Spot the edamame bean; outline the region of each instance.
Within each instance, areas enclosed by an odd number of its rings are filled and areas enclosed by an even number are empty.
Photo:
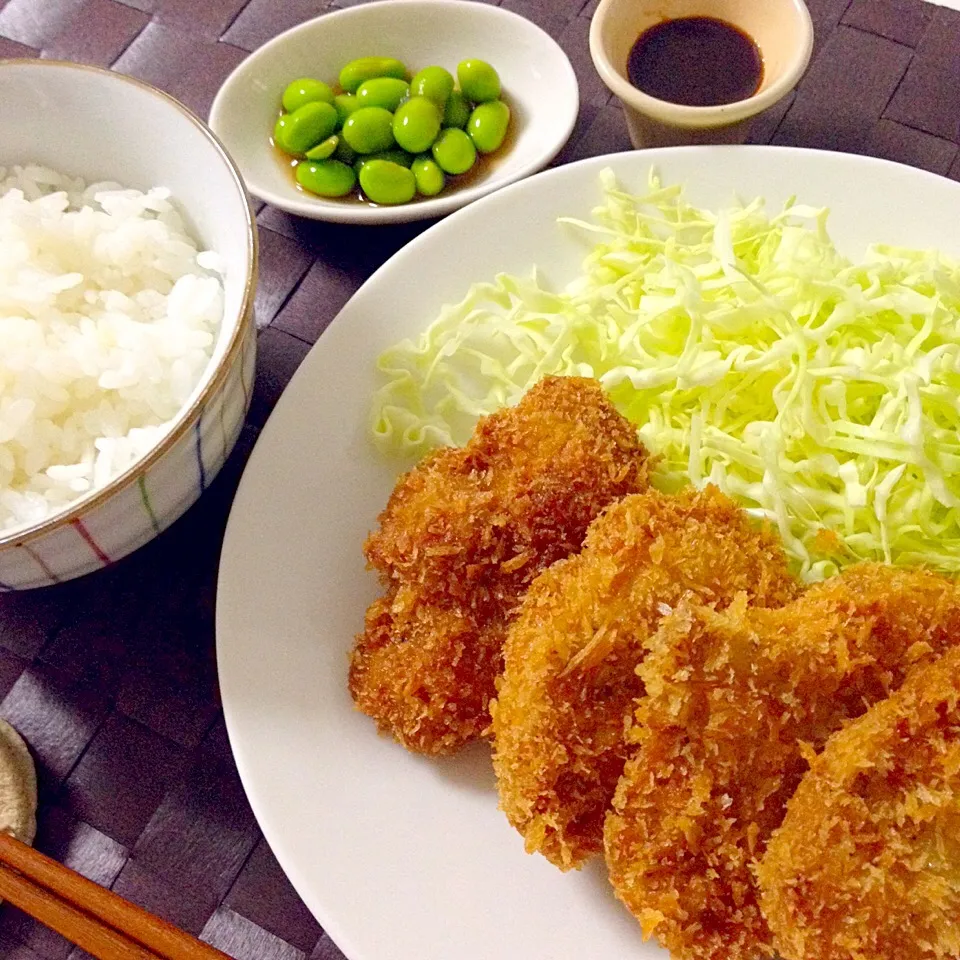
[[[366,160],[379,159],[391,161],[405,167],[410,168],[414,159],[413,155],[401,149],[393,149],[379,152],[364,158]]]
[[[348,165],[352,165],[356,161],[357,157],[356,151],[345,141],[341,135],[334,154],[334,158]]]
[[[442,111],[453,90],[454,84],[454,78],[445,68],[437,66],[429,66],[419,71],[411,80],[410,87],[412,96],[426,97],[437,105],[438,109]]]
[[[462,129],[467,126],[471,111],[470,104],[459,90],[453,90],[446,103],[442,122],[442,126]]]
[[[391,148],[395,142],[393,130],[394,115],[389,111],[381,107],[361,107],[348,117],[342,128],[342,136],[358,154],[367,154]]]
[[[364,81],[375,78],[390,77],[403,80],[407,78],[407,70],[403,63],[394,58],[371,56],[353,60],[343,67],[339,75],[339,83],[343,90],[350,93],[355,92]]]
[[[285,152],[289,152],[284,145],[289,126],[288,121],[289,114],[282,114],[276,119],[272,137],[274,145],[279,149]]]
[[[511,119],[510,108],[500,98],[501,82],[496,70],[484,60],[463,60],[457,67],[456,76],[437,64],[420,69],[408,84],[405,64],[393,57],[367,56],[353,60],[341,69],[338,81],[343,92],[336,95],[330,85],[310,77],[301,77],[288,84],[281,97],[285,113],[275,122],[274,141],[279,149],[302,160],[296,164],[296,179],[303,189],[327,197],[343,196],[355,188],[358,179],[364,194],[375,204],[408,203],[417,193],[430,198],[442,192],[449,176],[463,174],[475,164],[478,155],[496,151],[504,142]]]
[[[467,132],[479,152],[485,154],[492,152],[499,148],[505,138],[510,118],[510,109],[502,99],[479,104],[472,112],[467,127]]]
[[[466,99],[479,103],[499,99],[501,91],[501,85],[499,77],[495,69],[487,62],[480,60],[465,60],[458,65],[457,72],[460,89]]]
[[[425,196],[435,196],[443,190],[445,183],[445,177],[443,172],[434,160],[429,157],[420,157],[415,160],[411,168],[414,175],[418,192]]]
[[[405,150],[416,153],[428,150],[440,132],[441,120],[440,113],[435,103],[425,97],[415,96],[398,108],[393,120],[393,134],[398,144]]]
[[[374,160],[385,160],[410,168],[414,159],[412,155],[400,149],[393,149],[362,156],[357,158],[354,163],[354,168],[358,174],[364,164]]]
[[[336,135],[332,135],[320,143],[308,150],[305,155],[308,160],[324,160],[330,158],[335,152],[341,139]]]
[[[360,185],[367,198],[376,204],[400,204],[408,202],[414,197],[416,190],[416,181],[413,173],[407,168],[386,160],[371,160],[364,163],[359,174]]]
[[[476,159],[476,149],[470,137],[461,130],[454,128],[449,128],[442,131],[432,146],[431,151],[433,158],[441,169],[445,172],[454,175],[464,173],[472,167]]]
[[[356,96],[360,106],[378,106],[394,112],[401,102],[408,94],[410,87],[404,80],[388,77],[382,77],[368,80],[361,84],[357,91]]]
[[[327,83],[310,78],[304,77],[296,80],[289,84],[283,93],[282,100],[283,109],[288,112],[293,112],[308,102],[319,102],[334,103],[334,93]]]
[[[354,94],[339,94],[334,99],[334,105],[337,111],[339,125],[341,126],[345,123],[347,118],[361,106],[358,97]]]
[[[339,161],[330,159],[318,161],[303,161],[298,164],[296,170],[296,179],[303,188],[320,196],[329,197],[340,197],[349,193],[356,185],[356,176],[352,168]]]
[[[274,143],[283,151],[292,155],[300,155],[331,135],[337,127],[337,112],[331,104],[323,102],[311,102],[299,107],[296,111],[281,116],[276,123],[274,131]]]

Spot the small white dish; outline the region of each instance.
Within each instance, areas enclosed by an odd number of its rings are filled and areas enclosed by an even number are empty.
[[[775,105],[796,86],[810,61],[814,37],[812,20],[803,0],[667,0],[602,0],[591,21],[590,49],[594,64],[603,82],[621,100],[631,141],[637,149],[674,145],[745,142],[754,117]],[[713,106],[687,106],[658,99],[632,86],[626,74],[629,54],[636,39],[650,28],[666,20],[704,16],[715,17],[741,30],[757,44],[763,60],[763,75],[757,92],[744,100]]]
[[[405,222],[442,216],[547,166],[568,140],[578,114],[579,94],[575,73],[566,55],[548,34],[523,17],[491,5],[463,0],[383,0],[318,17],[282,33],[252,54],[226,79],[211,107],[209,123],[240,168],[249,191],[269,204],[296,215],[333,222],[368,224]],[[352,59],[369,55],[397,56],[413,71],[436,63],[454,72],[459,61],[473,57],[489,61],[498,71],[512,114],[508,145],[485,161],[483,171],[466,185],[450,187],[437,197],[392,207],[371,205],[345,199],[324,199],[302,191],[269,141],[285,85],[303,75],[334,83],[342,66]]]

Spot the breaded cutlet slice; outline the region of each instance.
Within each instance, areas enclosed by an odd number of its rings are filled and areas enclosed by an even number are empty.
[[[518,405],[482,419],[467,446],[436,451],[399,481],[364,548],[370,565],[378,571],[385,593],[368,611],[366,629],[357,639],[350,666],[349,687],[357,706],[408,749],[429,754],[449,753],[481,735],[489,724],[489,704],[502,664],[502,646],[506,628],[529,585],[542,569],[579,549],[590,522],[613,501],[647,487],[647,454],[633,426],[615,410],[595,380],[549,376],[527,392]]]
[[[935,960],[960,956],[960,646],[915,669],[896,693],[873,706],[865,715],[829,739],[787,806],[786,818],[770,840],[757,872],[763,912],[774,935],[773,942],[783,960]]]
[[[511,823],[523,834],[528,852],[538,851],[562,869],[580,866],[587,857],[603,850],[603,822],[631,746],[626,737],[636,699],[644,690],[636,669],[661,617],[686,595],[721,608],[742,592],[758,604],[780,605],[793,599],[799,591],[777,535],[755,523],[715,486],[701,492],[688,489],[674,497],[651,490],[622,499],[591,525],[582,552],[549,568],[534,581],[506,639],[504,672],[493,709],[494,759],[502,807]]]
[[[952,581],[930,573],[866,563],[809,589],[797,601],[779,609],[750,608],[744,598],[722,612],[685,602],[662,622],[640,671],[647,695],[639,700],[631,736],[636,751],[625,767],[605,829],[607,863],[616,893],[640,921],[679,960],[751,960],[773,953],[773,938],[760,909],[753,870],[813,755],[835,731],[898,688],[911,667],[953,646],[960,638],[960,592]]]

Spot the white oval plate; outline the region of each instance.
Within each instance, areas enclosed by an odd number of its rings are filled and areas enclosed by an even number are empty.
[[[268,841],[303,899],[350,960],[636,960],[666,956],[655,945],[642,943],[637,925],[615,899],[598,863],[580,873],[562,874],[541,858],[524,854],[522,841],[499,812],[488,750],[482,745],[443,763],[416,757],[376,733],[372,721],[354,711],[346,686],[347,655],[376,587],[374,576],[364,570],[361,547],[395,480],[396,468],[374,452],[367,436],[370,397],[378,384],[373,361],[384,346],[420,332],[446,302],[459,299],[470,284],[500,272],[525,273],[536,263],[555,285],[573,277],[586,248],[554,220],[561,215],[587,216],[600,199],[598,173],[610,165],[626,187],[642,191],[652,163],[668,183],[683,182],[694,202],[714,207],[763,195],[774,207],[795,193],[805,203],[830,205],[832,233],[844,251],[856,257],[872,240],[957,250],[960,184],[886,161],[830,153],[766,147],[695,147],[635,152],[596,158],[554,170],[500,192],[434,226],[394,256],[354,296],[303,362],[259,439],[234,503],[223,549],[217,615],[219,678],[230,737],[247,794]]]
[[[244,60],[225,81],[212,104],[209,123],[239,166],[251,194],[290,213],[319,220],[364,224],[395,223],[443,216],[495,190],[545,167],[560,151],[572,131],[579,109],[578,84],[571,64],[559,45],[539,27],[511,11],[470,0],[383,0],[316,17],[277,36]],[[457,63],[466,58],[481,58],[493,64],[501,76],[504,97],[512,109],[510,137],[502,150],[483,161],[483,170],[465,186],[449,188],[435,198],[392,207],[317,197],[298,189],[288,168],[269,144],[282,92],[293,79],[307,75],[332,83],[345,63],[365,55],[398,56],[412,71],[436,63],[455,73]]]

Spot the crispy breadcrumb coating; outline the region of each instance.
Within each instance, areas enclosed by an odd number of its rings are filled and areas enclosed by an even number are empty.
[[[798,601],[780,609],[748,608],[744,598],[722,612],[684,602],[663,622],[639,671],[648,695],[640,699],[631,736],[637,750],[625,767],[605,829],[607,859],[614,888],[648,934],[653,932],[678,960],[752,960],[773,951],[772,936],[760,911],[752,865],[762,854],[807,766],[807,760],[838,728],[899,687],[910,666],[946,649],[960,638],[960,592],[951,581],[929,573],[865,564],[809,589]]]
[[[800,592],[776,535],[752,523],[743,511],[711,485],[700,493],[690,489],[672,497],[652,490],[626,498],[608,509],[589,529],[582,553],[552,566],[533,582],[505,645],[505,670],[492,711],[501,806],[512,824],[524,835],[528,852],[539,851],[561,868],[579,867],[588,856],[603,850],[603,821],[628,753],[626,735],[636,699],[644,690],[635,670],[644,653],[644,644],[662,616],[688,592],[703,603],[724,606],[743,590],[755,603],[782,605]]]
[[[377,570],[387,594],[372,605],[352,655],[348,685],[358,707],[409,749],[430,754],[449,753],[482,734],[489,724],[489,704],[501,666],[504,632],[529,584],[543,568],[579,549],[590,522],[611,502],[647,487],[648,458],[633,426],[614,409],[595,380],[549,376],[529,391],[517,406],[482,419],[466,447],[436,451],[399,481],[364,548],[370,565]]]
[[[762,893],[761,904],[781,957],[789,960],[932,960],[960,955],[960,646],[913,670],[899,691],[872,707],[865,715],[829,739],[789,803],[783,824],[770,840],[757,874]]]

